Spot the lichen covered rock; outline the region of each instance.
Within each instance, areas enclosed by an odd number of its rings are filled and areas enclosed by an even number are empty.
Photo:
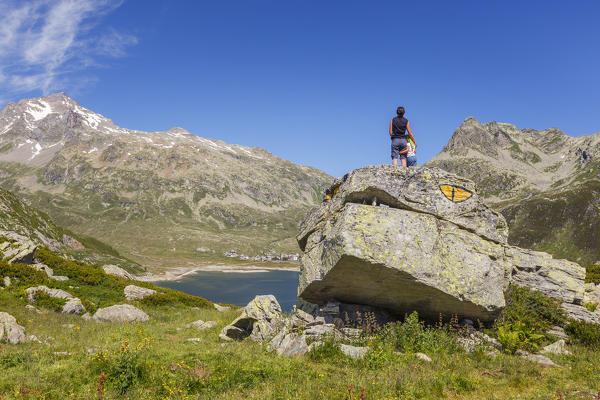
[[[283,320],[281,307],[273,295],[259,295],[254,298],[243,310],[241,314],[230,324],[223,328],[219,337],[224,340],[241,340],[249,336],[253,341],[263,342],[269,340],[274,336],[283,325]]]
[[[505,305],[504,292],[511,283],[527,286],[570,304],[581,304],[584,294],[583,267],[565,260],[556,260],[547,254],[522,249],[506,244],[508,230],[504,217],[481,202],[473,182],[435,168],[405,168],[387,165],[359,169],[336,181],[329,190],[333,195],[332,199],[311,210],[300,226],[297,240],[303,252],[298,294],[301,299],[321,306],[333,300],[345,303],[374,306],[399,316],[416,310],[423,318],[437,319],[440,313],[484,322],[493,320]]]

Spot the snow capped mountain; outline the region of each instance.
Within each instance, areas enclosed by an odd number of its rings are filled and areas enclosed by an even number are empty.
[[[331,177],[313,168],[297,165],[277,157],[262,149],[226,143],[222,141],[199,137],[178,126],[167,131],[146,132],[118,127],[109,119],[83,107],[63,93],[10,103],[0,113],[0,185],[30,198],[33,203],[72,230],[95,235],[126,252],[134,248],[151,247],[156,254],[163,254],[167,245],[189,252],[199,247],[232,248],[257,253],[267,248],[295,250],[293,237],[300,215],[320,198],[320,188],[328,184]]]

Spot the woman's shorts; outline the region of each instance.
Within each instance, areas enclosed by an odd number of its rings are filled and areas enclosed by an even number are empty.
[[[416,166],[417,164],[417,160],[415,156],[408,156],[407,159],[407,167]]]
[[[391,158],[394,159],[406,159],[406,153],[404,154],[399,154],[399,152],[403,151],[407,148],[407,143],[406,138],[401,138],[397,137],[391,139]]]

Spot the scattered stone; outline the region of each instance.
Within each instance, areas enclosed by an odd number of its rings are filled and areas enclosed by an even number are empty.
[[[54,277],[53,276],[53,270],[49,267],[46,265],[42,263],[35,263],[31,265],[31,267],[38,271],[46,273],[46,275],[50,278]]]
[[[93,317],[94,320],[100,322],[145,322],[149,320],[148,315],[141,310],[129,304],[122,304],[98,309]]]
[[[16,263],[31,264],[33,261],[35,252],[37,245],[27,238],[14,232],[4,231],[0,231],[0,237],[7,239],[0,244],[0,251],[2,251],[2,258],[9,261],[7,263]]]
[[[227,306],[222,306],[218,304],[214,303],[213,304],[216,310],[223,312],[223,311],[227,311],[231,310],[231,307]]]
[[[294,333],[290,333],[285,335],[279,344],[276,348],[277,354],[284,357],[298,357],[308,352],[309,348],[306,342],[306,337],[303,335],[299,335]]]
[[[77,298],[73,298],[68,300],[67,301],[64,305],[63,304],[62,313],[67,314],[74,314],[78,315],[82,314],[85,310],[85,308],[82,303],[80,299]]]
[[[124,288],[124,292],[126,299],[130,301],[132,300],[143,299],[144,297],[152,295],[156,293],[156,291],[152,289],[144,288],[133,285],[129,285]]]
[[[99,351],[99,349],[95,348],[89,348],[85,351],[89,354],[97,354]]]
[[[63,276],[53,275],[50,279],[58,281],[65,281],[70,279],[66,276]]]
[[[565,340],[562,339],[544,347],[541,351],[542,354],[546,354],[567,355],[571,353],[566,349],[566,345]]]
[[[414,354],[416,355],[415,356],[424,361],[428,362],[432,362],[432,359],[430,357],[423,353],[418,352]]]
[[[77,325],[73,324],[62,324],[62,326],[63,328],[72,329]]]
[[[354,340],[359,339],[362,332],[362,330],[357,328],[341,328],[340,330],[344,335],[350,339]]]
[[[545,367],[547,367],[558,366],[551,359],[543,355],[539,354],[534,354],[521,350],[517,350],[516,355],[528,360],[539,364]]]
[[[567,335],[562,327],[558,326],[554,326],[546,333],[548,334],[557,337],[557,338],[566,340],[568,339],[568,335]]]
[[[42,342],[37,338],[38,337],[34,335],[30,335],[27,337],[27,341],[32,342],[39,343],[37,344],[42,344]]]
[[[340,345],[340,350],[345,354],[350,357],[354,359],[358,359],[362,358],[366,355],[369,350],[369,347],[357,347],[349,345],[343,344]]]
[[[576,305],[577,304],[562,303],[562,307],[567,313],[568,317],[577,321],[583,321],[593,323],[600,324],[600,314],[595,312],[588,311],[584,306]]]
[[[11,284],[12,283],[10,277],[6,276],[3,278],[3,282],[5,287],[9,287]]]
[[[76,250],[84,250],[85,246],[77,240],[69,235],[63,234],[63,243],[68,246]]]
[[[82,315],[82,319],[83,319],[87,321],[92,320],[93,318],[91,314],[90,313],[86,313]]]
[[[491,346],[496,349],[500,349],[502,347],[500,343],[497,339],[493,338],[482,332],[473,329],[469,331],[467,335],[463,336],[459,336],[455,342],[467,352],[471,352],[475,350],[476,347],[484,345]]]
[[[51,297],[56,298],[67,300],[75,298],[71,294],[61,289],[51,289],[45,286],[39,286],[35,287],[31,287],[26,289],[25,291],[28,297],[28,301],[31,303],[35,302],[35,297],[38,292],[42,292],[46,294]]]
[[[321,325],[317,325],[309,327],[303,333],[308,337],[318,339],[322,339],[325,337],[332,337],[336,340],[340,340],[344,339],[344,334],[337,330],[334,324],[325,324]]]
[[[131,280],[135,280],[135,277],[131,274],[122,268],[116,265],[108,264],[109,265],[104,265],[99,268],[103,269],[106,274],[110,275],[117,276]]]
[[[184,326],[187,328],[195,328],[199,330],[203,330],[212,328],[218,325],[219,324],[215,321],[205,321],[207,322],[200,320],[193,322]]]
[[[59,351],[61,352],[56,352],[52,353],[55,355],[61,355],[59,356],[68,355],[74,355],[77,353],[75,352],[69,352],[65,351]]]
[[[190,342],[200,342],[203,340],[200,338],[188,338],[186,339],[185,340],[185,341]]]
[[[315,318],[311,315],[299,309],[296,309],[292,317],[292,326],[295,327],[304,327],[311,324],[315,322]]]
[[[219,336],[223,340],[241,340],[248,337],[255,341],[263,342],[272,338],[284,324],[283,318],[281,314],[281,308],[274,295],[261,295],[255,297],[243,310],[241,314],[230,324],[223,328]]]
[[[25,328],[18,324],[13,316],[5,312],[0,312],[0,341],[4,340],[5,341],[11,344],[23,343],[27,341],[27,337],[25,333]]]
[[[39,314],[42,314],[43,312],[32,305],[28,304],[24,306],[26,307],[25,308],[30,311],[34,311]]]

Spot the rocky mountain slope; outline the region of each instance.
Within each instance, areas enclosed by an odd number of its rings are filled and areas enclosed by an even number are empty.
[[[109,246],[91,237],[75,234],[57,225],[44,213],[30,206],[8,191],[0,189],[0,242],[6,243],[0,252],[1,258],[7,258],[11,253],[18,252],[22,246],[34,250],[36,246],[43,246],[68,257],[86,261],[92,263],[118,263],[128,267],[133,270],[138,270],[139,266],[129,260],[124,259],[118,252]]]
[[[442,151],[425,165],[435,166],[471,179],[477,183],[480,195],[504,215],[510,227],[509,243],[520,246],[546,251],[557,257],[570,259],[583,264],[589,264],[600,259],[600,236],[598,231],[600,224],[600,212],[598,194],[600,187],[600,134],[571,137],[555,128],[543,130],[524,129],[520,130],[513,125],[495,122],[481,123],[469,116],[454,133]]]
[[[197,248],[221,251],[233,249],[255,255],[268,250],[296,252],[297,247],[293,238],[297,224],[308,208],[320,200],[321,188],[331,181],[331,177],[317,169],[297,165],[274,156],[263,149],[228,144],[221,141],[202,138],[177,127],[165,132],[145,132],[120,128],[110,120],[83,107],[63,93],[10,103],[0,112],[0,185],[29,199],[31,203],[46,212],[62,225],[79,233],[90,234],[109,243],[125,254],[143,261],[142,255],[152,258],[196,258],[199,254]]]

